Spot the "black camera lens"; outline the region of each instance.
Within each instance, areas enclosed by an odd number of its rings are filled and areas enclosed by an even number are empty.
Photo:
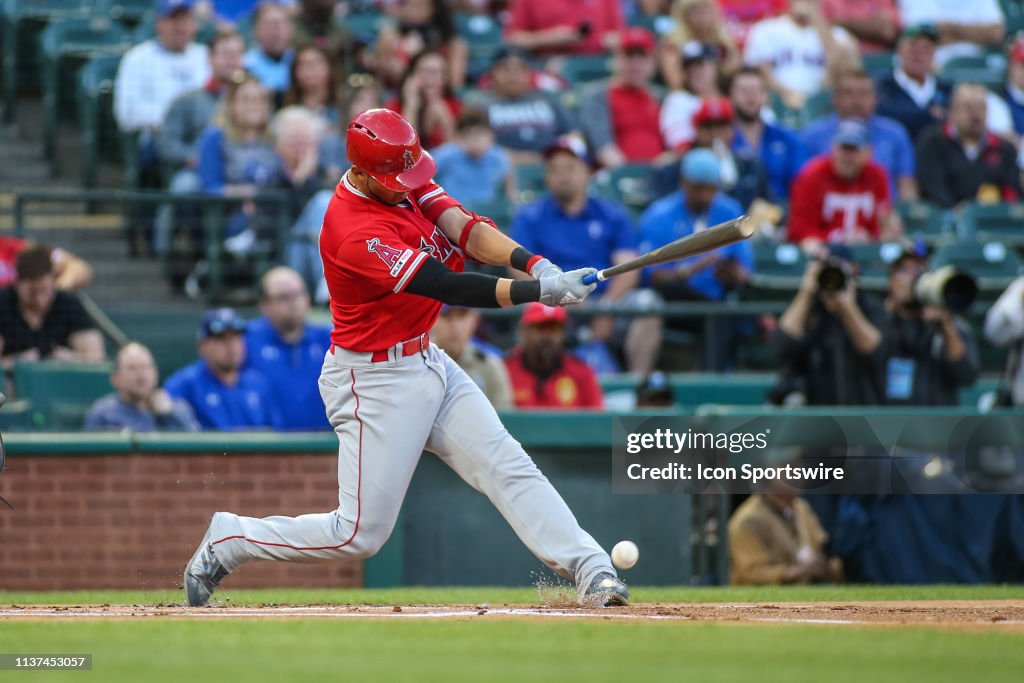
[[[834,263],[826,263],[819,272],[817,281],[819,292],[828,293],[835,293],[844,289],[846,285],[846,274],[844,269]]]

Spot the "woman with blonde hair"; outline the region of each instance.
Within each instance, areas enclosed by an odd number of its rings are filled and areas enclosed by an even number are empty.
[[[684,77],[681,58],[681,49],[689,43],[698,43],[712,46],[718,50],[721,72],[727,75],[731,73],[741,65],[741,54],[736,44],[728,34],[718,6],[714,0],[674,0],[670,13],[674,21],[674,28],[662,38],[659,48],[659,67],[667,86],[674,91],[684,88]]]

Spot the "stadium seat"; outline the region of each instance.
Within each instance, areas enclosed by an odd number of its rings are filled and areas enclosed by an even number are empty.
[[[458,13],[455,17],[456,29],[467,45],[468,55],[467,77],[470,82],[474,81],[488,71],[494,54],[502,46],[502,28],[500,23],[493,17],[486,15]]]
[[[1019,0],[1000,0],[1000,5],[1004,16],[1006,33],[1008,37],[1013,36],[1019,32],[1024,31],[1024,3]]]
[[[627,164],[611,170],[600,172],[595,180],[597,193],[623,204],[636,214],[640,213],[655,199],[651,191],[651,184],[652,166],[645,164]]]
[[[955,236],[951,229],[951,223],[948,213],[936,205],[923,201],[898,202],[895,208],[903,223],[904,234],[914,239],[919,239],[929,244],[935,245],[953,240]]]
[[[932,257],[932,265],[936,268],[949,264],[964,270],[978,279],[979,288],[984,292],[999,292],[1006,288],[1012,280],[1024,272],[1024,263],[1016,252],[1001,242],[991,242],[983,244],[975,241],[963,241],[945,245],[939,248]]]
[[[879,242],[865,244],[851,245],[850,249],[857,263],[860,273],[860,280],[863,286],[875,290],[886,290],[890,264],[903,252],[903,245],[896,242]]]
[[[565,56],[561,70],[561,74],[569,83],[578,84],[602,80],[610,77],[612,72],[611,59],[605,55],[577,55],[575,56]]]
[[[97,172],[101,150],[106,150],[110,158],[121,159],[120,148],[120,139],[113,113],[112,97],[114,80],[121,57],[116,55],[93,57],[82,69],[79,75],[79,110],[82,146],[82,169],[81,181],[84,188],[96,187]]]
[[[145,20],[151,19],[154,14],[156,6],[153,0],[97,0],[96,16],[107,16],[126,28],[131,29],[136,27]]]
[[[377,12],[359,12],[346,15],[342,24],[348,36],[365,45],[373,45],[386,18],[385,14]]]
[[[522,164],[515,167],[517,203],[521,204],[531,202],[540,197],[546,191],[545,180],[545,168],[543,164]]]
[[[57,361],[17,362],[14,368],[14,384],[18,398],[31,401],[34,423],[49,429],[59,430],[63,429],[76,430],[81,429],[85,415],[90,405],[99,398],[113,391],[110,381],[111,363],[82,364]]]
[[[11,432],[24,431],[31,431],[37,426],[34,422],[34,414],[32,408],[31,402],[26,400],[15,400],[13,401],[7,401],[0,412],[0,434]]]
[[[38,82],[38,37],[40,32],[50,21],[58,18],[87,17],[91,3],[86,0],[2,0],[2,12],[4,28],[3,43],[4,121],[8,123],[12,122],[16,111],[19,88],[25,84]]]
[[[980,242],[997,241],[1017,246],[1024,245],[1024,203],[972,204],[967,206],[961,215],[960,220],[961,233],[965,236],[973,236]]]
[[[888,51],[870,53],[862,55],[862,64],[864,70],[876,79],[892,71],[894,54]]]
[[[487,202],[466,202],[466,207],[480,215],[490,218],[504,232],[508,232],[511,228],[512,220],[514,216],[515,208],[511,202],[504,198],[499,198],[495,200]]]
[[[998,87],[1004,82],[1007,64],[1005,56],[999,52],[992,52],[987,55],[954,57],[944,64],[940,71],[940,75],[953,83],[968,82],[979,83],[989,87]]]
[[[74,106],[76,88],[63,86],[63,80],[69,80],[60,67],[68,62],[73,63],[72,73],[91,57],[107,54],[122,54],[130,45],[128,35],[120,25],[106,18],[62,19],[53,22],[42,32],[40,49],[43,74],[43,144],[44,156],[50,163],[54,161],[59,112],[66,111]],[[69,83],[76,83],[78,79],[73,77]]]
[[[757,277],[783,278],[790,283],[794,278],[798,281],[802,275],[806,266],[807,258],[797,245],[790,243],[781,243],[764,240],[751,241],[754,257],[754,270]]]

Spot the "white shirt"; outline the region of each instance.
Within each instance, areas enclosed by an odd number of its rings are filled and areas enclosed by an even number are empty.
[[[159,128],[162,124],[169,105],[180,94],[203,87],[210,78],[210,70],[207,46],[192,42],[182,53],[173,53],[164,49],[154,38],[133,47],[123,57],[116,77],[114,95],[114,112],[121,131],[134,131]]]
[[[659,125],[663,140],[670,149],[684,145],[692,141],[695,136],[695,128],[693,124],[693,117],[700,107],[701,99],[692,93],[685,91],[674,91],[665,97],[660,112]]]
[[[895,81],[907,94],[914,102],[919,109],[925,109],[931,102],[935,95],[937,84],[936,78],[930,74],[928,75],[923,83],[919,83],[907,75],[903,69],[899,68],[894,71],[893,76]]]
[[[809,95],[819,91],[823,85],[827,69],[826,53],[816,29],[811,26],[798,26],[788,14],[763,20],[754,24],[749,33],[744,54],[744,62],[753,65],[770,64],[775,77],[786,89]],[[854,45],[854,41],[848,32],[838,27],[833,27],[832,32],[836,40]]]
[[[898,0],[898,7],[902,27],[925,23],[935,24],[948,23],[967,25],[1003,24],[1005,20],[997,0]],[[979,55],[984,53],[983,48],[967,41],[940,46],[935,53],[936,64],[940,67],[953,57]]]

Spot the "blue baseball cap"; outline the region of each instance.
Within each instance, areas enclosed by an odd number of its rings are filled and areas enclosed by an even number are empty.
[[[244,333],[247,325],[245,320],[234,309],[225,307],[207,311],[202,317],[197,335],[199,342],[211,337],[217,337],[230,332],[239,333]]]
[[[157,5],[157,14],[158,18],[166,18],[174,14],[179,11],[191,11],[196,4],[196,0],[158,0]]]
[[[696,148],[686,153],[681,161],[680,172],[683,179],[693,183],[719,186],[721,182],[721,173],[719,161],[713,151],[706,148]]]
[[[861,121],[854,119],[844,119],[839,122],[836,133],[833,137],[833,143],[851,147],[862,148],[870,145],[870,137],[866,125]]]

